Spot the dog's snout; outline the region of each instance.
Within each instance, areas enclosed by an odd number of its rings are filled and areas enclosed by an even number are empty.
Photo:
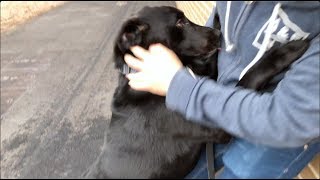
[[[200,44],[202,47],[206,47],[208,45],[209,41],[207,38],[206,39],[202,39],[200,42]]]
[[[221,31],[217,29],[213,29],[213,34],[214,32],[215,36],[219,36],[218,37],[221,35]]]

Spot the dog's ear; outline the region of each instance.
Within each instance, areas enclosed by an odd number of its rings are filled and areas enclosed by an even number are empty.
[[[123,52],[121,53],[126,53],[129,49],[131,46],[138,45],[143,45],[140,43],[142,43],[144,36],[148,31],[150,27],[149,26],[148,24],[136,18],[130,20],[125,23],[120,34],[118,38],[117,43],[118,48]]]

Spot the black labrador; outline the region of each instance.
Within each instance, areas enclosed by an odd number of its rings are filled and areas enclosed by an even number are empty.
[[[106,133],[104,145],[101,153],[93,165],[83,174],[87,178],[183,178],[193,169],[199,157],[201,145],[206,142],[221,143],[227,143],[231,136],[219,128],[208,128],[201,125],[192,123],[186,120],[178,113],[168,110],[165,105],[165,98],[144,92],[139,92],[131,89],[125,76],[130,70],[124,61],[124,54],[128,53],[132,54],[128,48],[134,45],[139,45],[147,49],[152,43],[161,43],[174,51],[182,61],[183,65],[190,68],[195,74],[207,76],[213,79],[217,78],[217,53],[220,46],[220,30],[196,25],[186,18],[183,12],[174,7],[162,7],[145,7],[135,16],[124,23],[116,39],[114,50],[114,59],[115,67],[120,70],[117,88],[114,93],[112,105],[112,116],[109,128]],[[270,79],[287,68],[304,53],[308,46],[308,41],[294,41],[276,49],[272,49],[255,65],[251,68],[237,85],[243,87],[258,90],[262,89]]]

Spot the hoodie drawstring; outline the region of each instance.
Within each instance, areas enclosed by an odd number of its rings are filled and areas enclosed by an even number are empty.
[[[225,29],[224,27],[225,33],[225,37],[226,51],[229,52],[232,50],[233,50],[234,46],[235,45],[231,43],[229,39],[228,31],[229,19],[230,13],[231,1],[227,1],[227,7],[225,19]]]

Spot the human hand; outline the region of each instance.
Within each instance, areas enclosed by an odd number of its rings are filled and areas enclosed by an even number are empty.
[[[138,71],[137,73],[129,74],[126,76],[129,80],[129,84],[133,90],[146,91],[161,96],[165,96],[169,87],[171,81],[174,76],[178,70],[182,68],[183,66],[180,60],[174,52],[161,44],[154,44],[149,47],[149,51],[139,46],[130,47],[132,52],[137,58],[134,57],[128,54],[125,55],[124,58],[128,66]]]

